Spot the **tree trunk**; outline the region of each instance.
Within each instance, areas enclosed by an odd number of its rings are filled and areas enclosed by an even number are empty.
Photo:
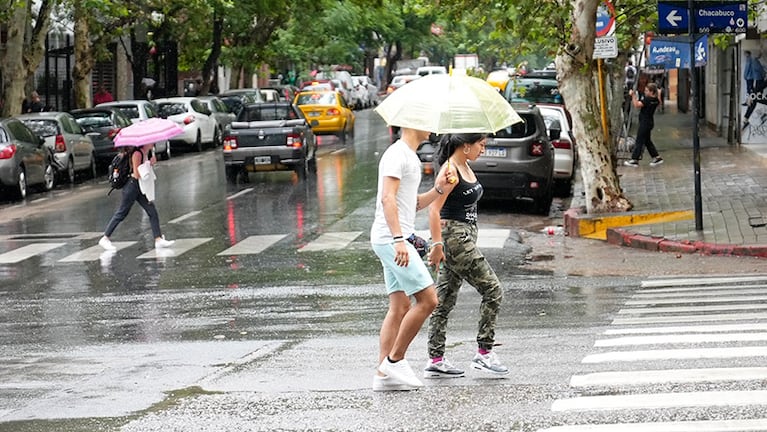
[[[44,0],[39,3],[40,7],[37,15],[35,18],[35,25],[29,38],[29,44],[24,50],[24,61],[27,77],[32,78],[39,67],[45,53],[45,42],[50,26],[50,18],[53,5],[50,0]],[[29,8],[31,8],[32,1],[30,4]]]
[[[572,32],[568,43],[562,48],[557,56],[556,61],[560,84],[560,91],[573,118],[573,128],[579,151],[581,172],[585,193],[587,214],[599,213],[620,212],[630,210],[633,206],[623,194],[612,159],[609,139],[605,139],[600,117],[598,91],[595,84],[598,80],[596,62],[593,58],[596,12],[600,0],[573,0]]]
[[[21,105],[24,98],[25,70],[23,62],[25,31],[28,20],[28,13],[24,2],[13,2],[13,10],[10,19],[7,24],[7,40],[2,61],[2,74],[5,85],[3,91],[2,117],[12,116],[21,113]]]
[[[221,53],[223,24],[223,19],[218,13],[214,19],[211,51],[203,66],[202,73],[202,78],[203,82],[200,91],[200,95],[206,95],[209,93],[212,79],[216,78],[214,67],[218,62]]]
[[[76,3],[74,9],[74,64],[72,73],[74,96],[74,106],[77,108],[87,108],[92,107],[91,88],[91,72],[95,63],[89,37],[89,26],[87,16],[88,11],[83,9],[83,6]]]

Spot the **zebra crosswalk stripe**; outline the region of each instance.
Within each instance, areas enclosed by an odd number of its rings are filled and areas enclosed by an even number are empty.
[[[677,393],[658,393],[596,396],[584,396],[573,398],[556,400],[552,405],[552,411],[558,412],[567,411],[584,411],[630,409],[662,409],[666,408],[734,406],[757,405],[767,405],[767,390],[755,390],[751,391],[720,391]]]
[[[740,432],[763,431],[767,430],[767,419],[728,420],[684,421],[677,422],[633,423],[591,424],[556,426],[540,430],[537,432]]]
[[[239,255],[250,254],[257,254],[274,244],[284,239],[287,235],[261,235],[251,236],[246,238],[227,249],[217,254],[219,256]]]
[[[138,256],[137,259],[146,259],[165,258],[178,256],[211,240],[214,238],[185,238],[183,239],[176,239],[174,243],[170,248],[154,249]]]
[[[601,372],[572,376],[570,382],[570,386],[575,387],[608,386],[636,386],[654,384],[677,383],[688,383],[734,381],[763,380],[767,379],[767,367],[744,367],[740,368],[706,368],[632,371],[617,371]]]
[[[360,231],[355,231],[353,232],[340,232],[324,233],[318,238],[299,249],[299,252],[306,252],[344,249],[359,236],[363,233]]]
[[[70,255],[58,261],[61,262],[77,262],[98,261],[105,251],[100,245],[96,245]],[[112,245],[115,246],[117,251],[127,248],[137,243],[136,241],[128,241],[124,242],[112,242]]]
[[[0,264],[12,264],[20,262],[39,254],[41,254],[65,245],[67,243],[33,243],[2,254],[0,254]]]

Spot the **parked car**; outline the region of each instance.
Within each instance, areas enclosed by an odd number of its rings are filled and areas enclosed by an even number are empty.
[[[45,140],[37,135],[19,120],[15,118],[0,119],[0,184],[13,198],[24,199],[28,195],[29,187],[38,184],[41,190],[46,191],[53,189],[55,182],[54,156],[52,150],[45,145]]]
[[[79,109],[70,112],[82,130],[92,141],[94,145],[97,163],[101,166],[106,168],[118,151],[114,146],[114,138],[121,129],[131,125],[131,121],[118,109],[114,107],[100,107],[102,108]]]
[[[298,93],[294,102],[303,113],[310,125],[314,133],[318,135],[327,134],[334,134],[338,136],[344,144],[349,138],[353,138],[354,134],[355,116],[340,94],[334,91],[309,91]]]
[[[133,123],[159,117],[156,104],[152,101],[144,100],[124,100],[120,101],[109,102],[96,105],[96,108],[111,107],[117,109],[129,119]],[[171,157],[171,149],[169,140],[165,140],[155,143],[155,151],[157,155],[166,160]]]
[[[252,103],[259,102],[263,101],[259,88],[241,88],[239,89],[230,89],[220,93],[219,97],[223,98],[225,96],[237,96],[246,97],[252,101]]]
[[[171,143],[180,143],[196,151],[201,152],[204,144],[212,144],[221,141],[220,132],[212,113],[200,99],[192,97],[172,97],[172,98],[155,99],[160,117],[173,121],[183,128],[184,132],[171,139]]]
[[[387,94],[390,94],[403,86],[408,83],[416,79],[420,78],[420,75],[400,75],[393,77],[391,82],[387,88]]]
[[[565,104],[565,103],[558,89],[558,83],[556,79],[556,75],[552,76],[550,72],[532,72],[522,76],[522,75],[514,77],[507,82],[504,95],[507,100],[513,103],[519,102],[534,103]]]
[[[416,75],[423,76],[434,74],[447,74],[447,69],[443,66],[423,66],[416,69]]]
[[[277,89],[269,88],[261,88],[260,91],[262,98],[265,102],[276,102],[282,100],[281,93]]]
[[[95,178],[97,159],[94,145],[91,138],[86,135],[72,115],[65,112],[36,112],[17,116],[17,118],[33,131],[36,135],[42,137],[49,148],[53,149],[57,164],[62,169],[57,172],[67,183],[74,183],[76,172],[84,173],[90,178]]]
[[[221,145],[223,141],[224,132],[236,117],[229,109],[229,108],[221,99],[216,96],[199,96],[198,98],[206,105],[211,112],[211,114],[217,124],[218,131],[216,134],[217,140],[214,139],[214,145],[217,146]]]
[[[540,110],[546,124],[548,131],[552,126],[561,128],[559,139],[551,139],[555,154],[554,169],[555,193],[560,196],[569,197],[572,192],[572,185],[574,178],[577,159],[577,150],[576,143],[572,129],[572,118],[566,108],[562,105],[542,104],[537,104]]]
[[[500,130],[488,137],[484,153],[475,161],[470,163],[484,189],[484,198],[524,200],[532,203],[537,213],[548,215],[553,198],[554,150],[550,140],[559,138],[558,130],[553,124],[550,129],[551,139],[547,134],[545,121],[539,109],[532,105],[514,105],[515,109],[523,121]]]
[[[229,181],[234,181],[242,171],[262,171],[293,170],[302,178],[306,176],[310,163],[314,161],[317,147],[316,138],[303,112],[290,102],[266,102],[244,106],[237,118],[226,130],[223,152],[226,176]]]

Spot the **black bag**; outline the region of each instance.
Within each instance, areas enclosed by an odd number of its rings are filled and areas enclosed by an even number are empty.
[[[421,237],[414,234],[411,234],[406,240],[411,243],[415,248],[419,254],[421,258],[425,257],[427,253],[427,249],[428,243],[426,240]]]
[[[132,172],[130,163],[133,151],[124,151],[126,152],[121,152],[115,155],[108,168],[108,181],[111,187],[108,196],[112,190],[121,189],[126,185],[130,178]],[[143,159],[143,153],[142,155],[142,161]]]

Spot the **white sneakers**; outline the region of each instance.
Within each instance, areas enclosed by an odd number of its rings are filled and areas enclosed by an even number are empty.
[[[102,236],[98,243],[101,247],[107,251],[116,251],[117,249],[112,243],[109,238],[105,237],[107,236]]]
[[[168,248],[173,245],[176,242],[172,240],[166,240],[163,235],[162,237],[156,240],[155,241],[155,248],[157,249]]]
[[[116,251],[117,249],[112,243],[108,237],[102,236],[98,243],[101,247],[107,251]],[[173,245],[175,241],[170,240],[166,240],[164,236],[154,241],[156,249],[168,248]]]
[[[423,386],[423,384],[417,377],[405,359],[392,363],[387,357],[380,365],[378,370],[386,376],[375,375],[373,383],[373,391],[414,390]]]

